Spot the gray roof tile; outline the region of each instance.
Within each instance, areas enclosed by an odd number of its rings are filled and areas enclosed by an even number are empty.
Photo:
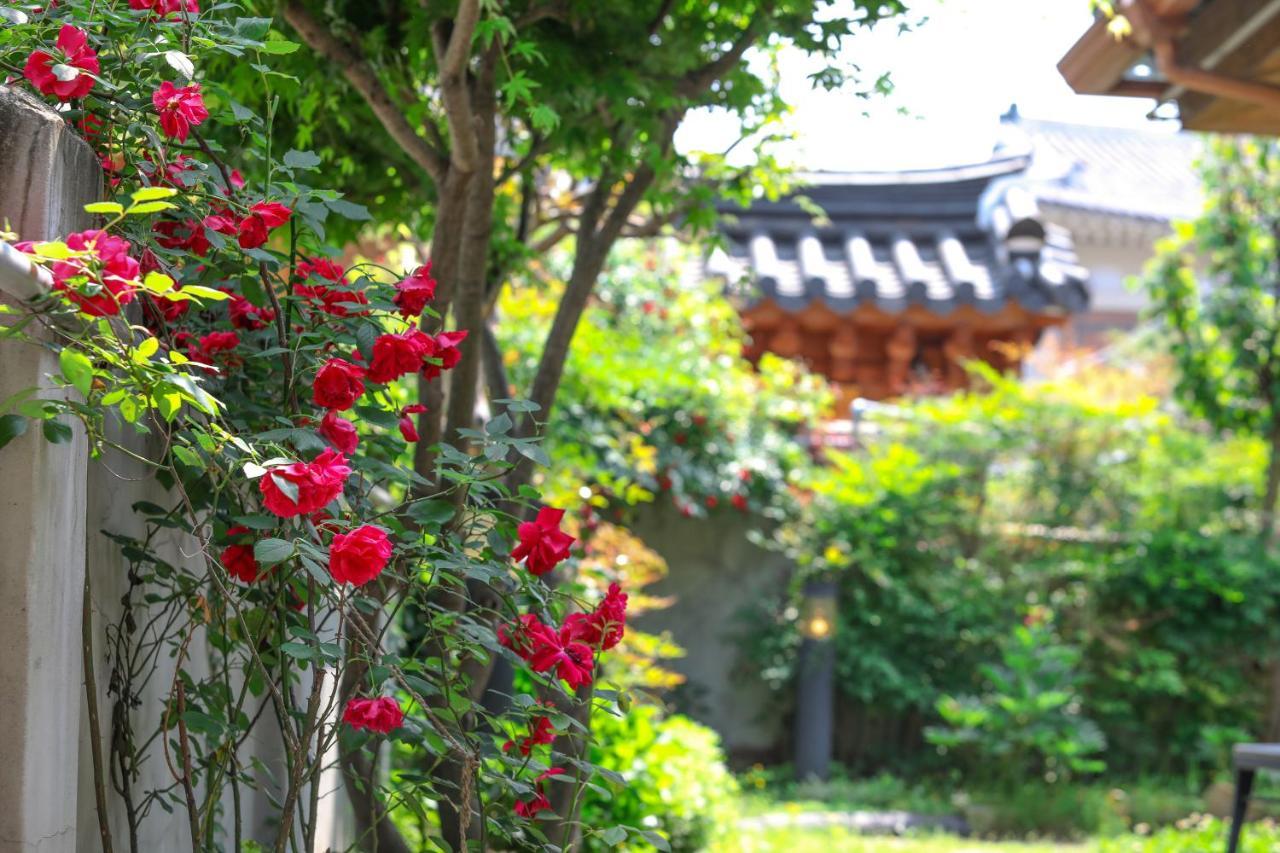
[[[1034,196],[1008,178],[1022,174],[1028,160],[1018,157],[965,167],[904,173],[811,173],[800,192],[824,210],[827,220],[818,224],[795,200],[759,201],[746,208],[724,208],[720,225],[727,249],[707,260],[706,272],[738,285],[749,302],[770,299],[787,311],[798,311],[817,301],[842,314],[868,303],[893,314],[917,304],[943,316],[963,305],[993,314],[1013,299],[1032,311],[1078,312],[1088,306],[1087,273],[1078,263],[1067,231],[1042,221]]]

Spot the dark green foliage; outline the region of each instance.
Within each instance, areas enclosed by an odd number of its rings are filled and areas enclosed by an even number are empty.
[[[1263,688],[1258,666],[1274,640],[1280,568],[1253,537],[1263,445],[1252,439],[1215,440],[1160,414],[1150,398],[1099,403],[1097,389],[1070,385],[1027,387],[988,376],[992,391],[913,405],[880,423],[881,433],[867,449],[815,474],[811,519],[783,530],[782,539],[800,561],[800,578],[829,575],[838,581],[841,598],[837,641],[841,704],[893,713],[908,727],[937,723],[937,703],[946,696],[983,696],[986,705],[1003,707],[1011,750],[1030,724],[1025,703],[1066,691],[1080,703],[1071,716],[1096,721],[1109,745],[1103,757],[1114,775],[1206,770],[1223,765],[1223,740],[1260,731]],[[743,659],[788,695],[795,612],[784,603],[753,622]],[[1074,674],[1064,683],[1015,680],[1002,690],[993,675],[1013,669],[1008,656],[1025,620],[1052,617],[1056,635],[1040,650]],[[1006,770],[1005,782],[1045,777],[1054,767],[1022,757]],[[890,769],[914,760],[909,738],[887,757]],[[1081,732],[1061,721],[1071,738],[1049,750],[1076,750]],[[861,763],[867,756],[844,749],[843,759]],[[955,768],[954,755],[940,763]]]

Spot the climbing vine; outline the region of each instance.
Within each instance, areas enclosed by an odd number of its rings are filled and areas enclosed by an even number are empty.
[[[272,30],[269,18],[237,17],[234,3],[202,10],[196,0],[15,4],[0,9],[0,61],[14,85],[46,101],[99,155],[103,198],[87,207],[95,226],[48,241],[3,234],[46,286],[43,296],[6,307],[3,335],[58,354],[48,387],[29,389],[0,404],[0,450],[36,424],[50,443],[84,439],[97,459],[127,458],[155,480],[157,500],[134,504],[142,535],[111,531],[129,567],[122,616],[105,630],[109,672],[86,672],[93,739],[111,746],[94,767],[102,846],[136,849],[145,823],[182,817],[193,849],[321,849],[337,840],[318,837],[322,776],[340,774],[357,820],[353,846],[408,850],[390,816],[416,814],[450,847],[568,846],[584,835],[666,846],[658,833],[625,827],[582,827],[574,819],[584,786],[604,782],[587,761],[582,709],[626,700],[596,683],[600,660],[623,638],[627,596],[616,584],[594,599],[580,587],[548,583],[575,558],[575,541],[529,486],[512,493],[503,482],[513,459],[546,460],[537,440],[513,432],[534,406],[504,399],[483,426],[436,448],[432,471],[411,465],[424,408],[414,385],[447,375],[460,363],[466,331],[448,331],[432,306],[436,283],[429,264],[398,270],[326,245],[326,228],[337,220],[368,221],[366,209],[319,185],[319,157],[273,141],[273,60],[298,48]],[[214,55],[232,55],[259,74],[269,114],[257,115],[201,70]],[[489,672],[501,655],[526,671],[530,692],[482,703]],[[271,805],[270,838],[247,824],[243,802],[251,791]],[[273,772],[245,748],[267,739],[282,744],[283,765]],[[396,619],[408,607],[416,614],[411,643],[399,642]],[[387,739],[414,757],[410,763],[384,768]],[[125,826],[110,823],[108,795],[123,802]],[[158,759],[166,781],[154,786],[140,768]],[[93,684],[104,679],[113,707],[99,709]]]

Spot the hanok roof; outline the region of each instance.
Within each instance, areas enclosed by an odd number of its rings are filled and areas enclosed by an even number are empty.
[[[990,315],[1013,303],[1032,313],[1064,315],[1087,307],[1086,271],[1077,263],[1069,233],[1042,220],[1032,195],[1008,180],[1025,172],[1029,158],[1020,155],[962,167],[888,173],[816,173],[807,175],[801,198],[754,202],[748,209],[723,209],[720,228],[728,250],[714,252],[705,271],[737,284],[748,305],[770,300],[783,310],[796,313],[817,302],[839,315],[867,305],[895,315],[917,305],[936,315],[947,315],[966,305]],[[814,204],[826,215],[814,218]]]
[[[1199,136],[1156,129],[1113,128],[1024,119],[1013,110],[1003,120],[1003,149],[1030,154],[1031,162],[1023,183],[1043,205],[1165,223],[1198,215],[1203,205],[1203,189],[1194,165],[1202,146]]]

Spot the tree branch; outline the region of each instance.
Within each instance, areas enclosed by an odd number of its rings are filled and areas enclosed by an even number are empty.
[[[480,157],[472,123],[472,110],[467,83],[468,61],[471,54],[471,44],[480,13],[480,0],[461,0],[448,37],[445,37],[446,23],[442,21],[436,24],[432,33],[436,49],[440,80],[441,96],[444,106],[450,140],[450,162],[452,167],[465,172],[474,172],[480,165]]]
[[[732,45],[719,57],[687,73],[677,83],[675,92],[682,97],[693,98],[703,94],[714,82],[722,77],[738,64],[747,49],[754,44],[772,7],[772,3],[766,3],[753,17],[751,22]]]
[[[438,186],[444,181],[446,162],[442,154],[414,130],[405,118],[403,111],[393,100],[357,47],[340,39],[327,27],[311,14],[299,0],[283,0],[282,11],[284,18],[315,53],[338,66],[347,81],[365,101],[391,137],[414,163],[428,173]]]

